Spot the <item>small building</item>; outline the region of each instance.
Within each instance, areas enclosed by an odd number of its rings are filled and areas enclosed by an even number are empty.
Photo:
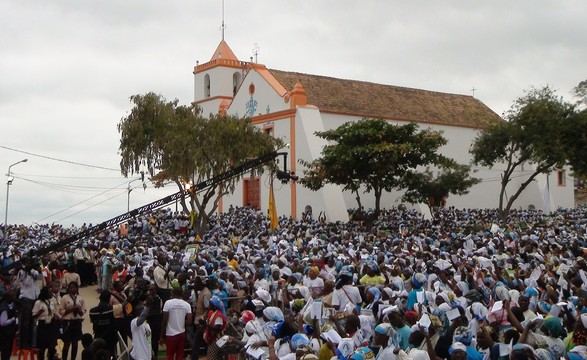
[[[480,130],[503,119],[479,100],[471,96],[446,93],[270,69],[259,63],[240,61],[223,39],[209,61],[194,67],[194,103],[203,109],[203,114],[218,113],[250,117],[255,125],[267,133],[290,144],[287,168],[299,176],[304,176],[298,160],[312,161],[320,156],[326,141],[316,136],[314,132],[337,128],[344,123],[369,118],[381,118],[397,124],[416,122],[420,127],[442,131],[448,142],[440,151],[462,164],[471,163],[469,148]],[[357,207],[355,196],[338,186],[329,185],[316,192],[305,188],[294,181],[286,184],[273,183],[278,214],[299,217],[307,209],[311,208],[314,216],[323,210],[328,221],[348,220],[347,210]],[[530,207],[547,210],[574,206],[573,181],[568,171],[562,170],[549,176],[539,176],[515,202],[514,208],[523,209]],[[476,167],[475,177],[482,179],[467,195],[449,197],[446,205],[460,208],[494,208],[498,207],[501,168]],[[224,197],[219,205],[219,212],[231,205],[238,206],[250,205],[263,210],[268,209],[269,185],[267,174],[260,177],[245,177],[234,193]],[[383,209],[400,206],[401,192],[383,194],[381,205]],[[512,193],[526,177],[524,170],[513,179],[508,191]],[[361,199],[365,208],[374,207],[374,196],[365,193]],[[425,213],[428,209],[424,204],[416,205]]]

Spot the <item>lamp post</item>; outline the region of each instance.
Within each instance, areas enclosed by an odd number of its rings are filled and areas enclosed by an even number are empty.
[[[7,230],[8,215],[9,193],[10,186],[12,183],[13,179],[11,176],[11,168],[16,165],[20,163],[27,162],[28,160],[29,159],[24,159],[22,160],[12,164],[8,167],[7,178],[7,183],[6,200],[5,211],[4,232],[4,236],[5,240],[8,237]]]
[[[141,171],[141,177],[136,179],[134,179],[128,182],[127,189],[127,212],[131,211],[130,210],[130,194],[133,189],[130,187],[131,183],[139,180],[143,181],[143,187],[145,190],[146,186],[144,182],[144,173],[145,172]]]

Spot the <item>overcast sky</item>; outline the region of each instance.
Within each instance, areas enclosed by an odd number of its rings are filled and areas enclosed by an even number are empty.
[[[29,225],[35,223],[96,224],[126,211],[128,180],[120,176],[117,123],[130,109],[129,96],[154,91],[185,105],[193,100],[193,65],[207,62],[221,39],[222,0],[192,0],[0,1],[0,170],[3,175],[11,164],[28,157],[28,162],[12,167],[15,179],[10,188],[8,222]],[[504,0],[500,1],[292,0],[225,0],[226,40],[239,59],[248,61],[256,43],[259,49],[258,61],[270,68],[460,94],[473,94],[500,115],[526,88],[549,85],[570,99],[571,89],[587,77],[587,1]],[[172,187],[156,191],[149,183],[147,189],[138,188],[130,193],[131,209],[177,191]],[[6,203],[5,188],[0,197],[3,210]],[[140,186],[140,180],[130,186]]]

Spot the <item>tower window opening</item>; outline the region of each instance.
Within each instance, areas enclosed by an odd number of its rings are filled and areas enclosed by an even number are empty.
[[[205,97],[210,97],[211,95],[211,85],[210,78],[209,74],[206,74],[204,80],[204,93]]]

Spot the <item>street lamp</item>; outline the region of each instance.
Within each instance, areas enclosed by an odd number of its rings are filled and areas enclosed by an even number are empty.
[[[11,176],[11,168],[16,165],[20,163],[27,162],[28,160],[29,159],[24,159],[22,160],[12,164],[8,167],[7,178],[7,182],[6,201],[5,212],[4,233],[4,237],[6,240],[8,236],[7,229],[8,215],[9,193],[10,185],[11,185],[14,178],[12,177]]]
[[[130,194],[133,189],[130,187],[131,183],[139,180],[143,181],[143,186],[144,190],[146,188],[146,184],[144,182],[144,171],[141,171],[141,177],[133,180],[129,181],[127,187],[127,212],[131,211],[130,210]]]

